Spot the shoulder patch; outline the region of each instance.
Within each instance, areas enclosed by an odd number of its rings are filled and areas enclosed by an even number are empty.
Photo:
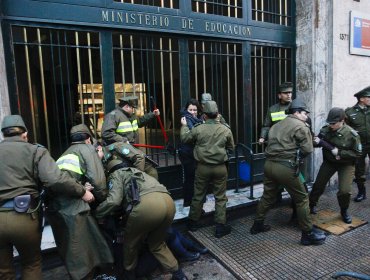
[[[352,129],[351,132],[356,138],[358,135],[358,133],[356,131]]]
[[[108,146],[109,151],[111,151],[115,149],[115,145],[113,144],[112,144]]]
[[[122,154],[127,155],[131,152],[130,151],[128,148],[122,148]]]

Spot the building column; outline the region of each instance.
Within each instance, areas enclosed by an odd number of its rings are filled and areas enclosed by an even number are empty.
[[[316,136],[321,128],[325,123],[326,117],[332,105],[332,58],[333,54],[332,41],[333,28],[332,19],[332,1],[322,0],[315,0],[311,1],[301,0],[296,0],[296,43],[297,47],[296,54],[296,73],[297,97],[302,98],[311,112],[313,130]],[[308,180],[314,180],[322,161],[321,149],[316,149],[310,159],[310,164]]]
[[[5,116],[10,114],[9,94],[8,90],[8,86],[6,72],[5,62],[4,45],[2,33],[2,29],[0,27],[0,123],[4,117]],[[0,140],[4,139],[3,138],[2,134],[0,132]]]

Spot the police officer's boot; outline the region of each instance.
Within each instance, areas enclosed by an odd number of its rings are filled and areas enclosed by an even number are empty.
[[[215,236],[216,238],[220,238],[231,233],[231,227],[232,226],[228,225],[217,223],[216,226],[215,232]]]
[[[366,199],[366,189],[364,183],[357,183],[358,189],[358,193],[354,200],[356,202],[360,202],[365,199]]]
[[[318,213],[318,209],[317,209],[316,205],[310,204],[309,206],[310,210],[310,214],[312,214],[316,215]]]
[[[312,228],[312,230],[307,232],[303,231],[302,232],[301,241],[300,241],[302,245],[306,246],[311,245],[321,245],[325,243],[326,237],[325,233],[321,231],[316,228]]]
[[[175,280],[188,280],[188,279],[185,275],[181,269],[180,267],[178,270],[172,273],[172,278],[170,279]]]
[[[348,209],[346,208],[342,208],[341,210],[341,214],[343,222],[348,223],[346,224],[351,224],[352,222],[352,218],[350,214],[348,213]]]
[[[271,228],[271,226],[269,225],[265,225],[263,221],[254,221],[254,223],[250,230],[250,233],[253,234],[257,234],[262,232],[266,232],[270,230]]]

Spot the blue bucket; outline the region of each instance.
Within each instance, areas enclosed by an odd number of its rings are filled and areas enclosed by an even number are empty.
[[[251,174],[250,166],[246,161],[242,161],[238,163],[239,173],[239,178],[242,180],[246,182],[250,182],[251,176],[250,172]]]

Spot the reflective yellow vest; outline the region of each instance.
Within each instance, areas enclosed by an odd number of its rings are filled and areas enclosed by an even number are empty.
[[[133,132],[137,131],[139,127],[138,128],[138,123],[136,118],[132,123],[129,121],[120,122],[116,130],[116,133],[120,133]]]
[[[79,158],[77,155],[73,154],[68,154],[59,158],[56,162],[57,165],[59,169],[71,171],[77,173],[81,175],[83,175],[83,173],[81,169]]]

